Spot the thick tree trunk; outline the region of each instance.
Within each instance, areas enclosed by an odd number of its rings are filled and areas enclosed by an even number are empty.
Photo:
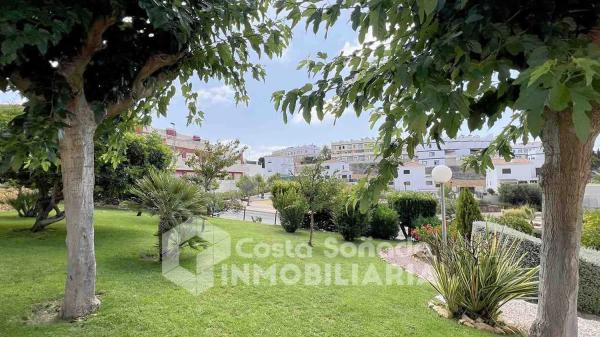
[[[62,310],[62,317],[68,319],[85,316],[96,310],[100,303],[95,295],[96,269],[94,246],[93,214],[94,206],[93,200],[94,178],[94,134],[96,126],[93,113],[85,101],[85,97],[75,98],[70,107],[71,114],[68,119],[68,127],[64,127],[64,134],[60,142],[60,149],[67,234],[66,240],[68,260],[64,302]]]
[[[591,153],[598,130],[593,130],[589,139],[584,143],[577,138],[571,119],[571,111],[567,111],[560,113],[546,112],[547,118],[542,137],[545,155],[545,162],[541,171],[541,185],[543,189],[543,225],[539,298],[537,318],[529,334],[535,337],[577,337],[577,311],[579,251],[582,226],[583,199],[585,188],[591,174]]]

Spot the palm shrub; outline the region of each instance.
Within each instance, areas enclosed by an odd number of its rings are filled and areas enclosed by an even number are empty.
[[[25,191],[20,188],[15,198],[11,198],[6,200],[7,205],[8,204],[17,211],[19,217],[37,217],[37,209],[38,193],[34,191]]]
[[[472,193],[467,189],[463,189],[460,193],[457,201],[456,208],[456,216],[455,220],[459,233],[469,240],[471,237],[473,221],[483,220],[483,218],[480,211],[478,202],[474,198]]]
[[[373,210],[371,214],[370,223],[370,232],[372,237],[376,238],[388,240],[393,240],[398,236],[399,230],[398,215],[395,210],[385,205],[379,204]]]
[[[159,216],[159,221],[157,233],[158,239],[158,253],[159,259],[161,262],[164,254],[162,244],[162,235],[171,229],[196,215],[206,213],[206,201],[203,193],[198,186],[184,179],[173,176],[171,173],[163,171],[155,171],[137,181],[130,191],[135,197],[129,204],[131,208],[138,210],[145,210],[154,215]]]
[[[308,210],[308,206],[306,202],[296,190],[292,189],[289,190],[277,195],[274,199],[279,206],[278,210],[281,218],[281,225],[287,233],[294,233],[302,225],[305,214]]]
[[[446,243],[442,242],[441,238],[438,234],[434,240],[430,240],[430,244],[436,246],[435,251],[440,252],[432,260],[435,280],[431,284],[440,293],[447,303],[448,309],[455,317],[465,314],[474,319],[480,318],[489,324],[497,325],[501,307],[509,301],[517,299],[533,299],[537,292],[538,283],[537,276],[540,267],[528,268],[522,266],[523,255],[519,253],[519,241],[500,240],[500,235],[495,233],[477,235],[470,241],[459,235],[449,237]]]

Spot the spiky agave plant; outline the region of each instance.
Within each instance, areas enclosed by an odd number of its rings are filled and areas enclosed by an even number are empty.
[[[524,268],[521,264],[523,257],[518,255],[518,241],[503,240],[495,233],[489,233],[475,236],[471,242],[460,236],[452,236],[446,245],[439,239],[440,254],[432,260],[435,279],[432,285],[445,299],[449,309],[453,315],[458,316],[464,313],[473,318],[480,318],[492,324],[497,324],[501,307],[508,302],[515,299],[531,299],[537,293],[539,268]]]
[[[159,259],[161,262],[164,254],[162,244],[162,235],[174,227],[186,221],[196,215],[205,214],[206,210],[206,201],[204,193],[200,190],[198,186],[180,178],[174,176],[168,172],[160,171],[162,172],[152,172],[148,175],[136,181],[135,185],[129,191],[136,197],[130,204],[131,209],[144,210],[159,217],[159,223],[157,232]]]

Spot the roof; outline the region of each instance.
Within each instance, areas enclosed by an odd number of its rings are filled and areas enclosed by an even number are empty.
[[[401,167],[421,167],[425,166],[418,162],[413,160],[413,161],[404,162],[402,165],[399,165],[399,169]]]
[[[502,158],[494,158],[492,161],[495,166],[498,165],[502,166],[503,165],[520,165],[531,164],[531,161],[525,158],[514,158],[510,161],[508,162],[506,161]]]

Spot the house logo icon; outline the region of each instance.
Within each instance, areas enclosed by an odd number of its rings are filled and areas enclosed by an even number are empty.
[[[201,218],[193,218],[165,232],[162,236],[163,254],[162,271],[162,275],[175,284],[185,289],[189,292],[196,296],[214,286],[214,266],[227,259],[231,254],[231,239],[228,233]],[[192,239],[196,242],[201,242],[204,248],[199,251],[196,256],[195,273],[181,266],[180,259],[181,252],[186,243]]]

